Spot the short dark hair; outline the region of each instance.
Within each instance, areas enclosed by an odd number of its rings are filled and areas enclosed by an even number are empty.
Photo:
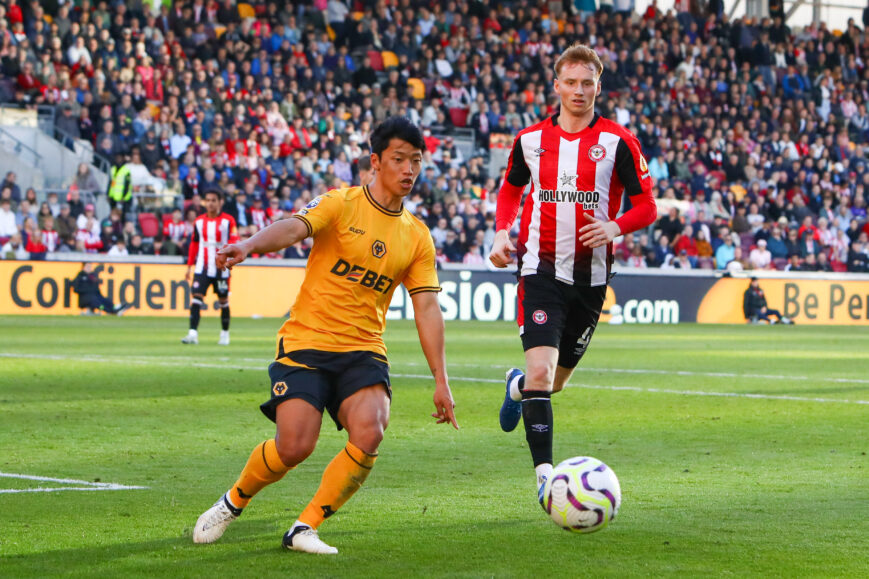
[[[420,130],[409,118],[397,116],[393,116],[388,118],[378,125],[373,131],[370,137],[371,151],[379,157],[386,148],[388,148],[390,141],[395,138],[405,141],[414,147],[424,152],[426,151],[426,145]]]
[[[372,169],[371,164],[370,157],[362,156],[358,160],[358,170],[363,171],[368,171]]]
[[[216,195],[221,202],[224,198],[223,192],[217,188],[209,188],[203,192],[202,196],[203,200],[207,195],[212,194]]]

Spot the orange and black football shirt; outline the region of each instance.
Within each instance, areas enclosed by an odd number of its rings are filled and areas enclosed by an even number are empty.
[[[304,348],[335,352],[370,351],[386,356],[386,348],[382,339],[388,308],[393,294],[399,284],[404,284],[411,296],[419,292],[440,291],[436,270],[434,245],[428,227],[406,210],[390,211],[379,205],[366,187],[353,187],[331,191],[318,197],[292,217],[303,221],[315,241],[307,263],[305,278],[288,319],[280,329],[278,337],[278,360],[293,365],[291,361],[279,355]]]

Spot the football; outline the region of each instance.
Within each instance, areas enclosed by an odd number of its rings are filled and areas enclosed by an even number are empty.
[[[621,502],[621,491],[619,482],[613,470],[599,460],[591,457],[575,457],[559,463],[553,470],[552,475],[544,486],[542,506],[556,524],[563,529],[579,533],[592,533],[605,528],[617,515]]]

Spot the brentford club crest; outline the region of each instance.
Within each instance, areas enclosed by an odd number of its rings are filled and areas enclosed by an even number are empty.
[[[601,144],[596,144],[589,148],[588,155],[591,161],[596,163],[602,161],[606,156],[606,150]]]
[[[539,325],[545,324],[548,318],[546,313],[542,310],[537,310],[532,314],[532,318],[535,323]]]

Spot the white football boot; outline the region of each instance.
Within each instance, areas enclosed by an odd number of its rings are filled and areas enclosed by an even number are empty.
[[[228,330],[221,330],[218,345],[224,346],[228,346],[230,343],[230,336]]]
[[[309,526],[297,521],[289,531],[283,536],[283,546],[288,549],[315,554],[338,554],[338,549],[325,543],[319,538],[317,530],[313,529]]]
[[[185,337],[180,340],[184,344],[191,344],[195,345],[198,344],[198,331],[191,329]]]
[[[242,510],[235,507],[230,503],[226,495],[224,495],[209,509],[199,517],[194,528],[193,535],[193,541],[200,544],[207,543],[212,543],[218,540],[224,533],[229,524],[235,520],[241,514]]]

